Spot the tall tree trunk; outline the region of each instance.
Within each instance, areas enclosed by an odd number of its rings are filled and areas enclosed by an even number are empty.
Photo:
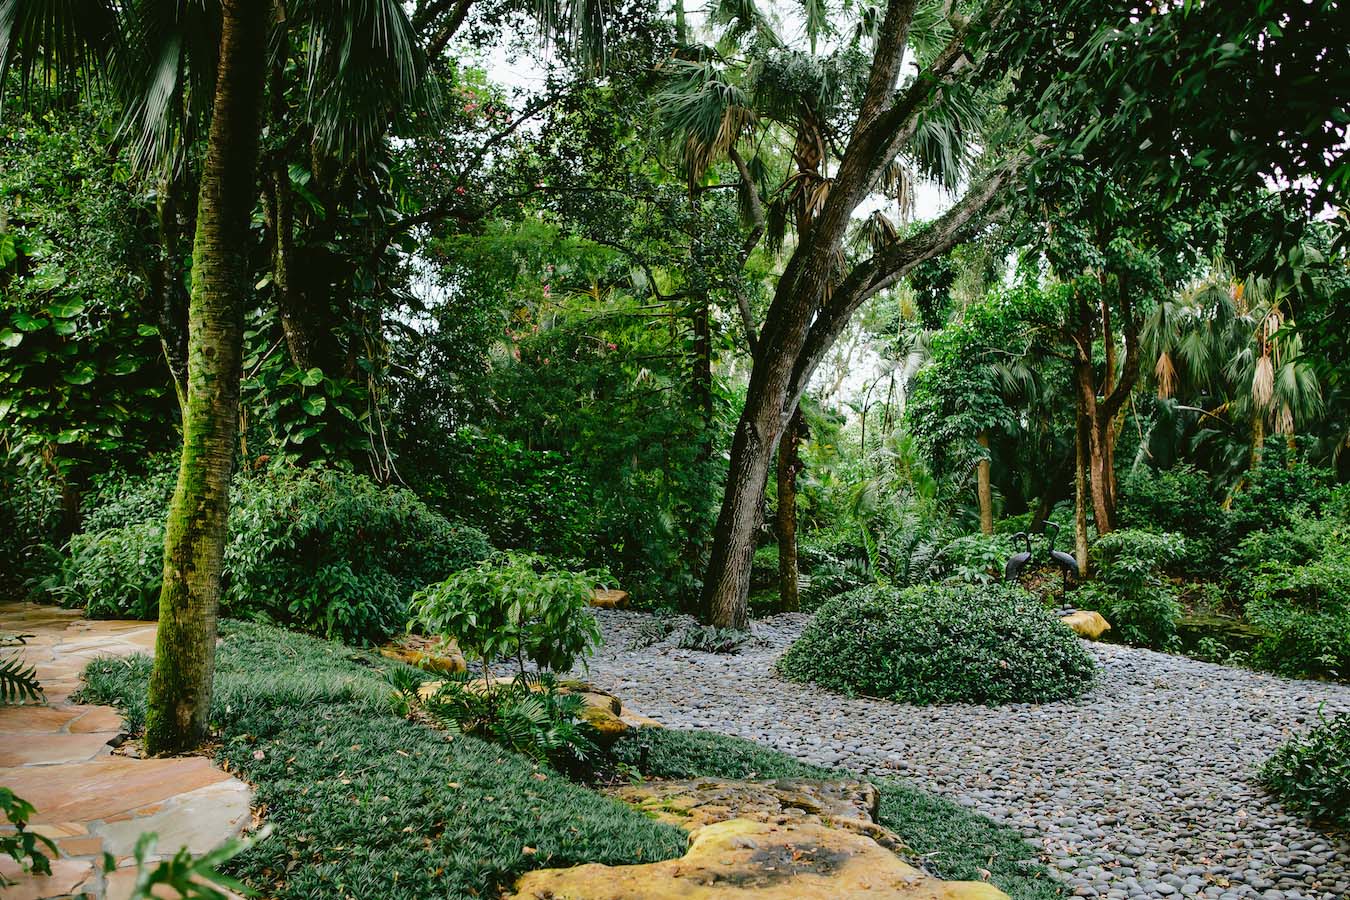
[[[694,300],[691,321],[694,339],[693,354],[692,390],[694,402],[702,414],[706,432],[711,443],[711,426],[714,410],[712,360],[711,321],[708,293],[702,292]]]
[[[1090,564],[1088,553],[1087,514],[1088,502],[1088,451],[1087,418],[1080,413],[1075,420],[1075,470],[1074,474],[1075,492],[1075,556],[1079,564],[1081,579],[1089,578]]]
[[[991,462],[988,455],[990,444],[988,432],[981,432],[978,438],[978,442],[984,454],[977,464],[977,492],[980,515],[981,532],[986,535],[992,535],[994,531],[994,522],[991,480]]]
[[[1249,468],[1253,470],[1259,468],[1262,460],[1265,437],[1265,423],[1263,413],[1258,410],[1252,416],[1252,439],[1249,463]]]
[[[165,358],[175,389],[181,412],[186,409],[188,343],[187,326],[187,298],[183,283],[181,264],[183,230],[179,215],[179,201],[185,185],[167,173],[159,179],[156,210],[160,244],[159,260],[153,275],[156,304],[157,325]]]
[[[797,476],[801,469],[799,446],[804,427],[800,404],[790,420],[779,442],[777,464],[777,480],[778,502],[775,522],[778,547],[780,607],[785,611],[796,611],[800,609],[797,531]]]
[[[214,666],[217,617],[237,422],[249,221],[256,196],[255,173],[263,80],[267,5],[259,0],[223,0],[219,63],[199,195],[189,318],[188,386],[179,477],[167,521],[163,584],[154,667],[150,678],[145,749],[154,754],[186,751],[199,745],[206,736]]]

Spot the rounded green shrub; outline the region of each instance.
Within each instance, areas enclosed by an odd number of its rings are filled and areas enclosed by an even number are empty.
[[[845,693],[871,695],[917,704],[1046,702],[1078,696],[1093,686],[1097,665],[1075,635],[1019,588],[1003,585],[925,584],[902,590],[882,586],[865,588],[840,596],[822,606],[804,632],[776,665],[780,674],[792,680],[813,683]]]
[[[1342,713],[1330,719],[1324,719],[1304,736],[1294,738],[1277,750],[1261,769],[1261,781],[1290,807],[1317,821],[1324,822],[1338,828],[1350,830],[1350,714]]]
[[[65,568],[64,581],[56,591],[66,605],[85,607],[87,616],[98,618],[151,618],[156,614],[163,574],[164,527],[161,523],[143,522],[75,536],[70,543],[70,559]]]

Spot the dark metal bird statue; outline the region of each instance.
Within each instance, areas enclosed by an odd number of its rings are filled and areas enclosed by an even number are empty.
[[[1080,567],[1078,561],[1070,554],[1055,549],[1054,545],[1060,526],[1056,523],[1047,521],[1044,524],[1049,543],[1048,554],[1053,561],[1064,571],[1066,580],[1070,574],[1077,580],[1080,576]]]
[[[1005,566],[1005,579],[1010,581],[1016,579],[1024,568],[1029,564],[1032,558],[1032,549],[1029,535],[1025,532],[1019,532],[1012,536],[1015,545],[1019,537],[1024,542],[1026,549],[1022,552],[1017,553],[1008,560]]]

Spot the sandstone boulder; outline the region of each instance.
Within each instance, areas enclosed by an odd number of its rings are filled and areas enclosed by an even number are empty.
[[[1076,633],[1082,637],[1092,640],[1098,640],[1107,631],[1111,628],[1109,622],[1099,613],[1095,611],[1079,610],[1064,616],[1059,620],[1067,625]]]
[[[614,589],[600,589],[595,591],[590,603],[591,607],[610,609],[621,609],[628,607],[629,596],[628,592]]]
[[[379,648],[380,655],[438,674],[454,674],[466,671],[467,667],[464,656],[453,639],[445,642],[417,635],[404,635]]]

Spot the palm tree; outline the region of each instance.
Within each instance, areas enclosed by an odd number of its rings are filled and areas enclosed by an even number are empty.
[[[267,58],[269,19],[280,29],[280,45],[288,45],[283,7],[258,0],[223,0],[205,5],[179,0],[142,0],[121,5],[102,0],[79,4],[0,0],[0,77],[17,62],[25,88],[35,77],[111,82],[122,97],[137,161],[174,172],[200,129],[206,136],[196,206],[180,471],[167,522],[159,628],[149,694],[145,745],[152,754],[192,749],[205,738],[211,694],[218,609],[239,409],[239,387],[250,219],[258,196],[255,176]],[[335,145],[351,135],[367,136],[370,119],[358,114],[370,102],[372,87],[356,70],[373,64],[415,74],[420,65],[402,6],[395,0],[374,4],[348,2],[304,4],[311,56],[311,85],[321,89],[312,108]],[[406,92],[406,78],[396,86]]]

